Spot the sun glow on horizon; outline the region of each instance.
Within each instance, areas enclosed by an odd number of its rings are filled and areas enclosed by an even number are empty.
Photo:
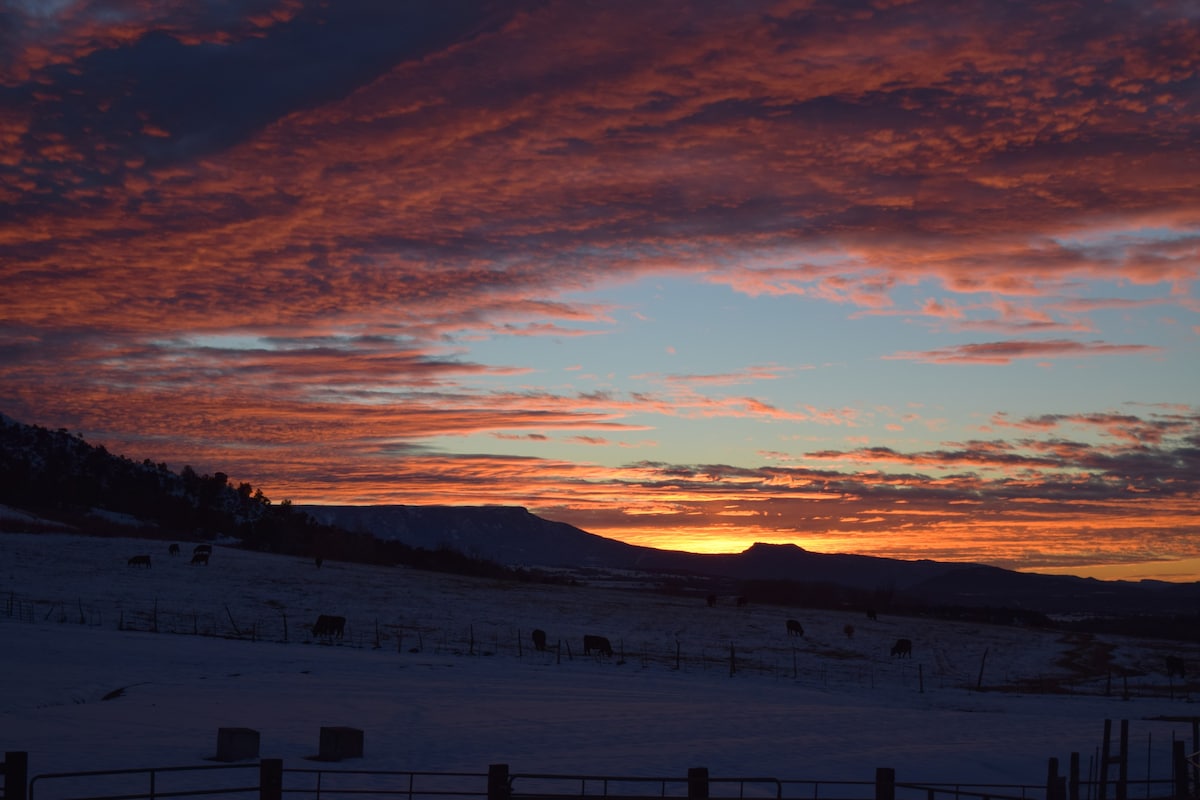
[[[515,505],[623,541],[695,552],[741,552],[755,542],[790,543],[818,552],[988,563],[1013,569],[1197,577],[1200,554],[1200,136],[1200,27],[1188,1],[1117,2],[1098,15],[1087,3],[1033,0],[1016,15],[983,4],[873,3],[867,15],[834,0],[804,2],[804,21],[776,2],[473,4],[449,15],[437,4],[288,0],[285,14],[233,0],[222,4],[126,3],[118,20],[96,2],[4,11],[13,46],[0,63],[7,108],[0,116],[0,280],[0,411],[26,423],[75,430],[114,453],[238,477],[292,503]],[[210,101],[202,114],[181,100],[179,86]]]

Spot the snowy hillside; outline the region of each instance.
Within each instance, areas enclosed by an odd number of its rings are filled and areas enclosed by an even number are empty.
[[[1153,719],[1194,715],[1194,685],[1164,674],[1166,655],[1182,656],[1193,674],[1200,666],[1200,648],[1192,645],[896,617],[785,609],[721,597],[713,608],[702,598],[587,587],[500,583],[404,569],[305,560],[216,546],[208,566],[191,565],[191,545],[172,558],[165,542],[52,534],[1,534],[0,544],[0,750],[29,750],[31,772],[210,763],[219,726],[260,730],[263,754],[302,765],[316,752],[319,727],[340,724],[364,730],[365,755],[352,768],[485,771],[492,762],[525,772],[682,776],[689,767],[706,766],[714,775],[870,781],[876,767],[895,767],[901,780],[1042,783],[1048,758],[1080,751],[1085,766],[1095,760],[1105,719],[1132,720],[1131,777],[1168,778],[1171,737],[1191,739],[1190,724]],[[345,638],[315,641],[309,628],[320,613],[346,617]],[[608,636],[614,656],[582,655],[584,634]],[[529,638],[534,627],[548,632],[549,651],[536,652]],[[913,642],[911,659],[889,655],[901,636]],[[150,554],[151,568],[127,566],[129,557]],[[804,636],[788,636],[787,618],[799,620]]]

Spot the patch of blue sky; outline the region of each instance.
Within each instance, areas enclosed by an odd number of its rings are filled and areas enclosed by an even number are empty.
[[[196,334],[168,343],[169,347],[193,349],[207,349],[233,351],[239,350],[248,351],[273,350],[284,349],[279,346],[279,340],[255,334],[237,333],[222,333],[220,334]]]
[[[75,4],[73,0],[11,0],[14,7],[24,15],[33,17],[43,20],[53,21],[63,12]]]
[[[529,368],[532,373],[508,378],[488,378],[487,383],[566,396],[608,391],[619,402],[639,393],[667,402],[670,411],[630,411],[620,421],[652,428],[647,431],[538,431],[546,440],[498,439],[490,435],[458,438],[450,449],[477,452],[488,439],[488,452],[506,452],[591,460],[605,464],[647,458],[683,463],[721,462],[750,466],[762,463],[764,450],[798,456],[810,450],[868,445],[919,451],[982,436],[981,429],[999,412],[1016,419],[1047,413],[1084,413],[1116,410],[1129,400],[1162,401],[1170,397],[1138,397],[1132,386],[1162,386],[1161,363],[1144,355],[1016,359],[1006,364],[929,363],[887,356],[997,339],[996,334],[931,328],[915,315],[859,315],[856,308],[799,295],[744,295],[724,286],[678,277],[660,276],[576,295],[568,299],[614,306],[613,323],[596,336],[498,337],[470,344],[470,359],[491,365]],[[705,398],[719,404],[747,396],[808,420],[709,414],[702,405]],[[932,283],[897,289],[897,306],[915,309],[937,289]],[[577,444],[572,438],[581,434],[625,444],[622,448]],[[531,431],[509,431],[520,437]]]
[[[1124,247],[1149,243],[1171,243],[1195,238],[1200,235],[1200,228],[1191,227],[1159,226],[1122,227],[1116,226],[1097,226],[1077,231],[1070,235],[1051,236],[1050,240],[1063,247],[1070,249]]]

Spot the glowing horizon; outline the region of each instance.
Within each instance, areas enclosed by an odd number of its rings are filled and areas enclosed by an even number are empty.
[[[510,504],[618,539],[694,551],[787,540],[813,550],[990,563],[1021,570],[1200,577],[1200,99],[1200,20],[1189,2],[1114,2],[1097,9],[1051,0],[966,9],[955,4],[768,0],[726,8],[692,3],[399,3],[239,0],[216,7],[135,1],[108,10],[74,0],[47,9],[11,9],[0,75],[0,259],[0,412],[20,421],[76,431],[113,452],[230,476],[297,503]]]

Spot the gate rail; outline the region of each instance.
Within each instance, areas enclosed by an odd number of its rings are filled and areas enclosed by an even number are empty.
[[[783,800],[783,782],[773,777],[752,777],[710,778],[706,768],[692,768],[686,777],[649,777],[539,773],[515,773],[507,775],[510,800],[576,800],[580,798],[611,798],[617,800],[683,800],[701,797],[713,800],[751,798],[761,798],[765,800]],[[500,777],[492,775],[492,780],[499,782]],[[567,790],[574,785],[578,788],[572,791]]]
[[[8,753],[0,774],[6,779],[0,800],[163,800],[244,796],[261,800],[342,800],[363,795],[394,800],[1106,800],[1104,781],[1082,781],[1074,769],[1069,777],[1057,775],[1056,760],[1052,758],[1046,784],[991,784],[898,782],[892,768],[877,768],[874,781],[781,780],[769,777],[710,777],[707,768],[691,768],[685,777],[662,777],[510,772],[507,764],[491,764],[486,772],[427,772],[301,767],[284,769],[282,759],[262,759],[256,763],[158,767],[38,774],[26,785],[17,775],[25,764],[24,753]],[[1186,768],[1177,767],[1175,780],[1121,781],[1115,800],[1142,795],[1129,790],[1144,787],[1144,798],[1193,798]]]
[[[34,776],[29,783],[28,800],[35,800],[37,787],[50,783],[56,783],[66,791],[77,791],[94,786],[97,778],[102,778],[110,793],[102,795],[71,795],[79,800],[157,800],[161,798],[204,797],[221,797],[238,794],[260,793],[264,782],[265,765],[271,759],[264,759],[262,763],[185,766],[176,766],[111,770],[47,773]],[[239,778],[229,774],[234,771],[244,773],[255,770],[252,784],[239,785],[213,778],[213,782],[220,782],[225,785],[198,788],[186,785],[191,781],[172,781],[172,777],[190,776],[196,773],[221,773],[222,777]]]

